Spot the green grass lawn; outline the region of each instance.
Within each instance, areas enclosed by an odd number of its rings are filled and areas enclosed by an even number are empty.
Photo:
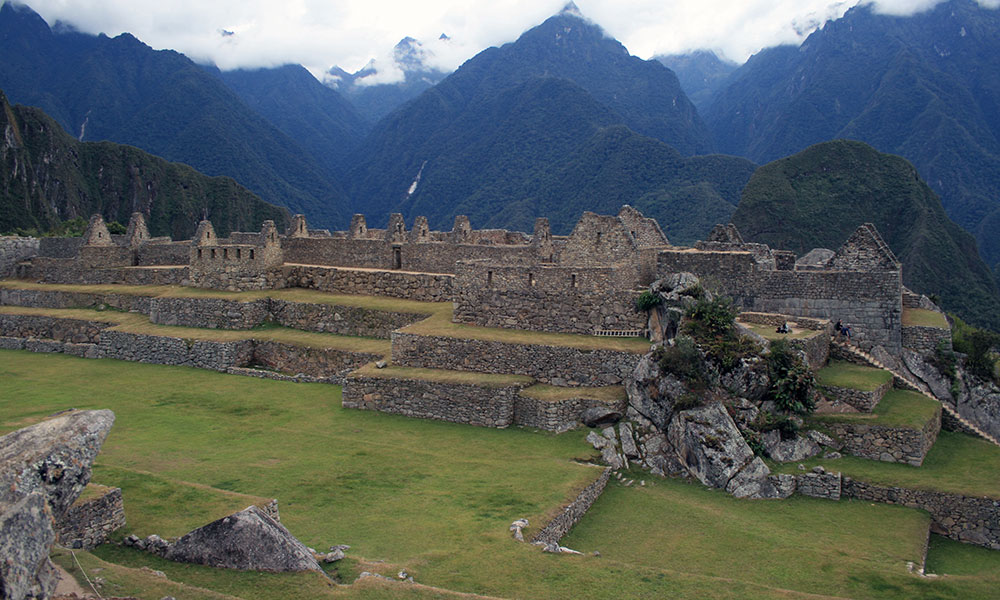
[[[809,419],[817,423],[834,422],[859,422],[871,425],[880,425],[890,427],[899,427],[920,430],[941,411],[940,403],[915,392],[897,389],[890,389],[871,413],[815,414]]]
[[[969,435],[946,431],[941,431],[934,445],[928,453],[921,467],[869,460],[847,456],[837,460],[812,459],[801,462],[809,469],[820,464],[830,471],[840,471],[846,476],[870,483],[957,493],[976,496],[985,496],[1000,499],[1000,447]],[[783,472],[797,473],[797,462],[771,467]]]
[[[961,543],[939,535],[931,534],[926,567],[926,572],[940,575],[986,577],[993,581],[996,589],[1000,590],[1000,551],[994,551],[982,547]]]
[[[816,372],[817,383],[822,386],[832,386],[855,389],[866,391],[872,391],[892,380],[892,374],[886,370],[858,365],[844,361],[831,361],[828,365]]]
[[[903,308],[902,323],[905,326],[915,326],[934,327],[944,329],[950,329],[947,319],[943,314],[934,311],[923,309]]]
[[[348,583],[363,569],[391,575],[405,567],[424,587],[372,582],[332,587],[317,574],[255,574],[169,563],[151,555],[107,544],[93,553],[76,552],[80,561],[109,582],[104,595],[193,598],[453,598],[460,592],[491,597],[575,599],[632,598],[973,598],[995,593],[996,578],[976,575],[928,581],[906,573],[905,561],[918,560],[927,525],[926,514],[904,508],[797,498],[787,501],[742,501],[698,485],[636,473],[648,486],[626,488],[615,482],[563,544],[589,553],[584,556],[551,555],[511,540],[507,527],[517,517],[530,519],[529,535],[600,472],[578,462],[594,455],[581,430],[557,435],[517,429],[495,430],[340,408],[338,387],[244,378],[195,369],[0,350],[0,434],[67,408],[112,408],[118,417],[96,464],[94,482],[123,488],[129,533],[175,536],[224,514],[273,497],[279,500],[282,522],[306,544],[322,551],[334,544],[351,544],[348,559],[330,571]],[[61,553],[55,560],[71,566],[74,559]],[[143,567],[164,571],[168,578],[158,578]]]
[[[807,339],[819,335],[821,331],[797,329],[793,328],[793,332],[783,334],[775,331],[776,327],[774,326],[738,321],[738,323],[750,329],[755,333],[768,340],[782,340]]]
[[[476,385],[486,387],[506,387],[519,384],[528,385],[534,381],[531,377],[514,375],[491,374],[474,372],[437,369],[390,366],[379,369],[372,362],[350,373],[353,375],[389,379],[403,379],[454,384]]]
[[[613,403],[623,401],[627,398],[624,387],[620,386],[592,387],[561,387],[544,384],[536,384],[522,390],[521,394],[538,400],[549,401],[554,401],[578,398],[597,400],[602,402]]]

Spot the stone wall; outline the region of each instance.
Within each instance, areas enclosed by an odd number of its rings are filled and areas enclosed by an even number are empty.
[[[251,362],[253,342],[249,340],[226,342],[199,340],[188,340],[171,337],[140,334],[118,331],[104,331],[100,337],[97,350],[100,357],[146,363],[185,366],[220,371],[224,371],[231,366],[244,366]]]
[[[224,298],[185,297],[152,297],[124,294],[105,294],[48,290],[16,289],[0,288],[0,305],[7,305],[40,308],[87,308],[103,306],[125,311],[147,314],[152,322],[157,324],[204,328],[233,329],[251,329],[269,321],[295,329],[343,335],[389,339],[391,331],[423,319],[428,315],[384,311],[359,307],[319,303],[302,303],[266,298],[250,301],[229,300]]]
[[[879,425],[870,425],[863,422],[829,422],[825,424],[832,433],[839,438],[844,445],[843,452],[858,457],[886,462],[899,462],[921,467],[924,458],[934,443],[941,428],[941,409],[921,430],[902,427],[891,427]]]
[[[827,472],[821,467],[816,467],[813,472],[795,475],[796,489],[799,494],[807,496],[833,500],[839,500],[842,495],[842,480],[841,473],[831,473]]]
[[[0,236],[0,278],[11,276],[15,271],[16,264],[22,261],[37,255],[39,253],[40,243],[38,238],[15,236]]]
[[[96,343],[99,339],[102,331],[112,324],[84,320],[55,318],[40,316],[0,313],[0,336],[19,338],[40,338],[75,343]]]
[[[958,541],[1000,550],[1000,499],[964,496],[959,494],[876,485],[854,480],[844,476],[842,485],[844,497],[867,501],[901,505],[924,510],[930,513],[932,520],[931,531]]]
[[[635,308],[634,300],[641,291],[632,289],[639,277],[636,268],[492,265],[488,263],[462,263],[457,266],[454,320],[479,326],[590,334],[595,330],[645,330],[647,316]]]
[[[345,351],[329,348],[316,348],[269,341],[254,341],[249,364],[255,367],[259,367],[278,372],[324,379],[338,383],[350,372],[368,363],[381,359],[381,355]]]
[[[943,343],[946,349],[950,350],[952,338],[950,329],[939,328],[935,327],[902,325],[901,341],[904,348],[920,352],[934,352],[939,344]]]
[[[39,256],[51,258],[60,258],[67,259],[76,257],[85,240],[81,237],[45,237],[40,239],[39,250]]]
[[[599,477],[589,485],[567,506],[535,535],[531,542],[539,542],[546,545],[558,545],[561,539],[571,530],[574,525],[580,521],[589,509],[604,491],[610,477],[612,469],[610,467],[604,469]]]
[[[136,253],[136,259],[138,266],[188,265],[190,258],[190,242],[151,243],[144,244],[138,247]]]
[[[121,488],[108,488],[101,495],[73,504],[56,524],[57,543],[67,548],[90,550],[105,542],[112,533],[126,525],[126,520],[122,497]]]
[[[366,270],[330,267],[320,267],[301,265],[284,265],[285,287],[297,287],[322,291],[346,294],[382,296],[421,301],[452,301],[454,276],[449,274],[421,273],[387,270]]]
[[[889,380],[872,391],[867,391],[850,388],[846,388],[830,385],[821,385],[822,393],[835,403],[842,403],[847,404],[862,412],[871,412],[878,404],[887,392],[892,386],[892,380]]]
[[[616,408],[608,403],[597,400],[582,398],[571,398],[556,400],[541,400],[521,394],[517,397],[514,408],[514,423],[518,425],[551,431],[560,432],[574,428],[580,423],[581,413],[590,408]]]
[[[528,383],[499,387],[487,387],[465,384],[435,382],[413,379],[371,377],[352,375],[345,379],[342,391],[343,407],[377,411],[413,417],[439,420],[480,426],[504,428],[514,424],[514,407],[519,393]]]
[[[30,264],[20,266],[15,274],[18,278],[50,283],[103,285],[108,284],[143,285],[179,285],[190,282],[188,266],[159,267],[133,267],[89,268],[75,260],[58,258],[34,257]]]
[[[401,332],[392,332],[392,349],[393,363],[399,366],[444,369],[500,374],[513,374],[529,376],[545,383],[562,386],[596,386],[619,385],[634,369],[643,355],[634,353],[606,350],[587,350],[568,347],[509,343],[483,340],[415,335]]]

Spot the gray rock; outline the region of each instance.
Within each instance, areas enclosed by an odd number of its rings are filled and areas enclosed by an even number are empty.
[[[840,452],[833,451],[831,452],[824,453],[823,458],[833,460],[837,459],[842,458],[842,456]]]
[[[628,423],[623,423],[619,425],[619,436],[621,443],[622,452],[627,458],[636,459],[640,456],[638,448],[635,441],[632,426]]]
[[[331,552],[335,552],[338,550],[345,551],[345,552],[351,548],[351,546],[349,545],[344,544],[340,544],[338,545],[334,545],[329,548],[330,553]]]
[[[796,477],[791,474],[773,474],[768,477],[770,481],[777,493],[777,498],[786,498],[792,495],[796,489]]]
[[[580,415],[580,420],[586,427],[597,427],[616,422],[622,417],[621,412],[610,407],[595,406],[583,410]]]
[[[330,552],[323,556],[323,562],[327,564],[335,562],[341,560],[345,557],[345,551],[341,549],[337,549]]]
[[[232,569],[270,571],[275,572],[321,570],[316,560],[306,547],[283,526],[272,519],[256,506],[251,506],[246,509],[208,524],[183,536],[170,546],[165,556],[170,560]]]
[[[814,430],[810,430],[805,433],[811,440],[822,446],[840,449],[841,445],[836,442],[832,437],[822,432]]]
[[[768,468],[759,457],[754,457],[752,461],[732,478],[725,487],[726,491],[737,498],[743,498],[774,499],[782,497],[773,483],[769,480],[770,472]]]
[[[795,266],[807,269],[820,269],[826,267],[836,254],[834,251],[823,248],[815,248],[796,260]]]
[[[651,353],[644,356],[638,363],[632,374],[624,381],[628,399],[629,418],[633,412],[647,420],[657,429],[665,431],[674,413],[675,400],[686,393],[687,389],[681,381],[670,373],[662,373],[657,362]]]
[[[928,362],[925,355],[908,349],[902,349],[902,360],[909,372],[917,377],[921,382],[925,384],[932,394],[941,401],[954,403],[954,399],[951,393],[951,381],[946,378],[933,365]]]
[[[590,443],[594,448],[599,450],[611,444],[609,440],[595,431],[590,431],[586,437],[586,441]]]
[[[822,448],[814,441],[808,437],[797,437],[786,440],[782,439],[780,432],[775,429],[762,435],[762,441],[769,456],[779,462],[791,462],[804,460],[820,453]]]
[[[54,592],[56,581],[55,570],[48,557],[54,538],[53,519],[60,519],[90,481],[92,463],[114,421],[112,411],[98,411],[73,411],[0,437],[0,599],[47,598]]]
[[[602,458],[607,465],[616,470],[625,467],[625,462],[621,455],[617,451],[616,447],[609,445],[601,449]]]
[[[714,403],[706,406],[680,412],[669,425],[667,436],[677,456],[691,474],[707,486],[724,489],[732,478],[755,458],[752,451],[721,404]]]

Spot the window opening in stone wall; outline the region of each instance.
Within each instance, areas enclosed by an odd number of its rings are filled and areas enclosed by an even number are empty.
[[[223,249],[223,258],[224,260],[228,259],[228,249]]]
[[[237,260],[241,259],[241,250],[242,249],[238,248],[236,250],[236,256]]]
[[[488,286],[492,286],[493,280],[493,271],[488,271],[487,276],[487,284]]]
[[[395,248],[393,251],[393,269],[401,269],[401,249]]]
[[[536,282],[533,273],[529,272],[528,274],[528,278],[529,286],[535,286]]]
[[[216,258],[216,251],[217,250],[213,249],[211,251],[211,258],[214,259]]]
[[[255,251],[254,249],[250,249],[250,257],[249,255],[250,260],[254,260],[255,258]]]
[[[602,232],[597,232],[597,236],[596,240],[598,244],[601,242],[602,234]]]
[[[571,287],[573,288],[577,288],[577,274],[573,273],[575,274],[571,274]]]
[[[202,257],[202,249],[199,248],[197,251],[197,255],[200,260]]]

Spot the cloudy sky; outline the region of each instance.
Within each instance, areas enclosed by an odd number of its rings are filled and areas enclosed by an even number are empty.
[[[352,73],[374,58],[387,79],[393,77],[387,57],[398,40],[411,35],[433,53],[434,66],[450,71],[485,48],[514,40],[520,33],[562,9],[565,0],[216,0],[29,0],[25,1],[51,24],[60,19],[85,32],[113,35],[128,31],[155,49],[172,48],[198,61],[214,63],[224,69],[301,63],[318,76],[335,64]],[[708,47],[739,63],[761,48],[782,43],[797,43],[826,20],[840,16],[859,0],[576,0],[580,11],[626,45],[631,53],[642,58]],[[939,0],[874,0],[878,11],[905,14],[929,8]],[[1000,0],[979,0],[983,5],[1000,6]],[[450,40],[437,40],[443,32]]]

